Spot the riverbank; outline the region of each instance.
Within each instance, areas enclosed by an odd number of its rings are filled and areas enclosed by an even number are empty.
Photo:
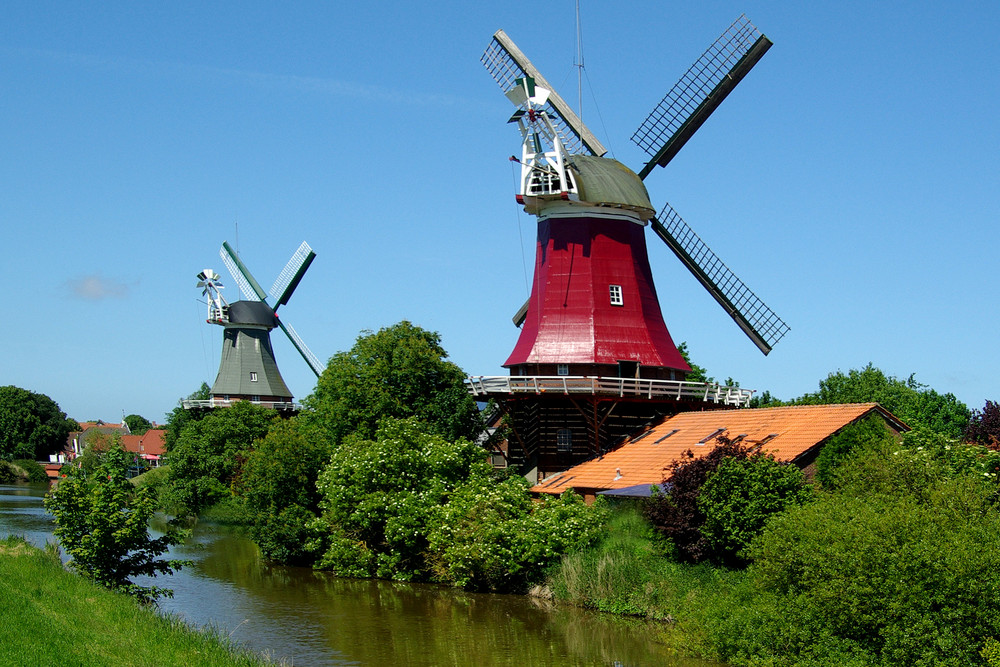
[[[55,548],[41,550],[16,537],[0,539],[0,609],[4,610],[0,631],[0,663],[14,665],[93,665],[124,666],[145,665],[254,666],[276,664],[236,646],[224,636],[193,629],[178,618],[161,616],[155,609],[140,606],[130,597],[108,591],[64,569]]]
[[[709,616],[721,605],[726,604],[731,590],[742,580],[744,573],[705,565],[692,565],[678,562],[673,556],[670,542],[658,537],[633,503],[625,502],[613,508],[603,537],[591,547],[564,557],[547,579],[546,588],[557,601],[603,612],[660,621],[659,640],[679,654],[713,660],[718,659],[717,652],[706,634]]]

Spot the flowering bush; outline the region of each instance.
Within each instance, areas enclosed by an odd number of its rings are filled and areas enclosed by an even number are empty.
[[[497,478],[481,447],[464,440],[452,442],[432,433],[419,420],[410,420],[384,420],[374,441],[349,437],[334,453],[319,477],[321,516],[309,526],[323,535],[310,545],[324,554],[316,566],[346,576],[435,581],[478,590],[515,590],[541,578],[543,570],[558,560],[561,555],[594,539],[604,516],[599,509],[588,508],[578,496],[568,495],[538,503],[531,502],[527,484],[521,477]]]

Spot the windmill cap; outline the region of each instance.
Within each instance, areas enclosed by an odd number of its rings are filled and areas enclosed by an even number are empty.
[[[229,304],[228,319],[230,324],[236,324],[255,325],[273,328],[277,326],[276,317],[271,307],[262,301],[245,301],[241,300]]]
[[[570,166],[574,170],[580,200],[589,203],[627,208],[639,213],[646,220],[655,213],[644,184],[637,174],[617,160],[610,158],[582,155],[572,155],[569,160]]]

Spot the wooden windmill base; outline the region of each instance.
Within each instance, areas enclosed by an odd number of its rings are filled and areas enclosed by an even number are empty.
[[[534,483],[594,457],[600,456],[637,437],[662,417],[687,411],[728,409],[748,405],[752,391],[722,386],[712,383],[627,379],[610,377],[524,376],[470,378],[470,392],[479,400],[492,399],[498,409],[493,420],[506,429],[500,442],[492,443],[495,462],[514,468]]]

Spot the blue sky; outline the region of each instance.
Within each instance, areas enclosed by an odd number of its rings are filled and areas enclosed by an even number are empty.
[[[283,313],[321,360],[350,347],[360,332],[407,320],[440,333],[451,358],[471,375],[498,374],[518,335],[509,318],[528,295],[535,222],[514,203],[514,173],[506,157],[520,150],[508,103],[478,60],[494,31],[502,26],[568,101],[577,99],[574,2],[437,3],[67,3],[11,0],[0,6],[0,275],[7,299],[0,381],[48,394],[74,419],[120,420],[123,411],[161,421],[180,397],[215,379],[222,329],[208,325],[194,275],[207,266],[226,275],[217,250],[228,239],[266,289],[302,239],[310,242],[318,257]],[[645,157],[628,139],[647,113],[711,42],[744,11],[775,45],[671,164],[645,180],[655,205],[668,201],[732,269],[791,326],[791,332],[764,358],[660,242],[649,235],[650,254],[664,316],[676,342],[686,341],[695,361],[717,376],[788,399],[813,390],[827,374],[868,364],[955,395],[974,409],[999,398],[997,251],[1000,246],[1000,77],[997,66],[1000,7],[996,2],[669,2],[582,3],[585,121],[619,160],[638,170]],[[272,334],[282,373],[297,398],[310,394],[316,379],[278,330]]]

